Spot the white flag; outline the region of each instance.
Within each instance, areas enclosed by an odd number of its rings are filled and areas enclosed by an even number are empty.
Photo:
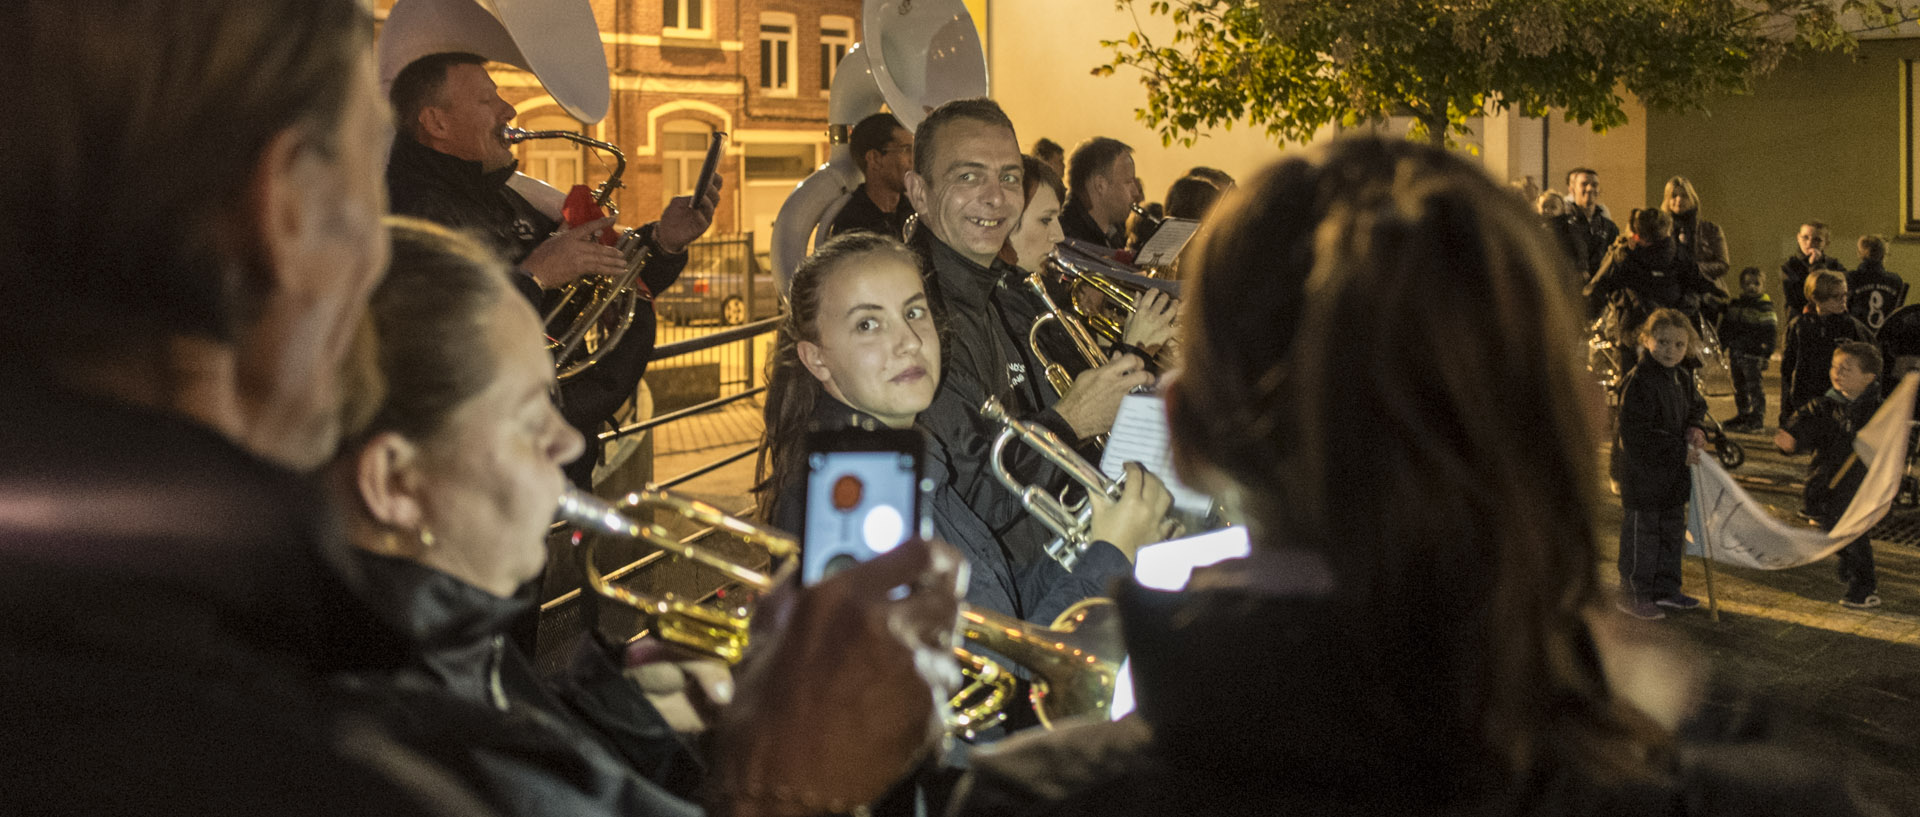
[[[1754,499],[1710,456],[1702,456],[1693,467],[1693,489],[1689,512],[1688,554],[1700,554],[1703,547],[1710,559],[1728,564],[1771,570],[1795,567],[1822,559],[1871,530],[1889,511],[1899,488],[1908,453],[1908,434],[1920,381],[1920,373],[1908,373],[1870,421],[1856,433],[1854,448],[1868,472],[1851,503],[1830,533],[1808,524],[1783,521],[1786,515]]]

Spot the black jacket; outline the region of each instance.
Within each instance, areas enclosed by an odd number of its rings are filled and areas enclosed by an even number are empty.
[[[952,458],[937,440],[928,435],[925,473],[936,483],[928,511],[937,536],[965,553],[970,564],[967,604],[1047,626],[1071,605],[1087,598],[1106,595],[1109,581],[1129,573],[1132,565],[1119,550],[1106,542],[1096,542],[1086,550],[1071,573],[1051,557],[1025,543],[1017,547],[1004,545],[977,513],[975,507],[951,488]],[[805,473],[775,475],[781,496],[773,526],[788,531],[802,530],[807,479]],[[879,428],[879,421],[823,393],[816,405],[812,420],[814,428]],[[984,499],[995,516],[1023,513],[1016,496],[1005,490]]]
[[[880,210],[866,192],[866,184],[862,183],[853,190],[847,202],[836,216],[829,229],[829,235],[862,230],[876,233],[898,239],[903,237],[907,220],[916,213],[904,193],[900,197],[895,209],[891,213]]]
[[[434,569],[404,560],[357,551],[352,565],[364,578],[365,596],[389,625],[406,635],[412,647],[410,660],[399,668],[338,674],[334,681],[343,689],[389,711],[391,720],[404,725],[401,738],[463,777],[503,815],[593,814],[694,815],[698,810],[666,789],[690,798],[701,782],[702,769],[639,690],[586,635],[562,689],[579,697],[572,702],[554,694],[537,679],[531,664],[504,634],[511,623],[526,612],[527,601],[499,598]],[[620,720],[589,721],[589,717],[619,714]]]
[[[975,755],[947,813],[951,817],[1128,817],[1132,815],[1437,815],[1714,817],[1876,813],[1851,798],[1844,777],[1824,764],[1754,745],[1685,745],[1671,757],[1656,754],[1644,779],[1615,781],[1568,758],[1576,754],[1545,740],[1537,764],[1516,781],[1496,775],[1497,761],[1469,751],[1460,738],[1470,728],[1432,716],[1444,706],[1394,712],[1365,692],[1380,683],[1435,684],[1432,676],[1381,679],[1379,653],[1355,648],[1345,636],[1355,616],[1368,616],[1324,595],[1233,588],[1181,593],[1151,591],[1129,582],[1118,596],[1139,710],[1118,722],[1097,722],[1016,737]],[[1281,563],[1275,570],[1302,574],[1313,567]],[[1422,635],[1409,631],[1406,643],[1417,646]],[[1257,549],[1253,561],[1276,558]],[[1434,688],[1432,697],[1442,701],[1448,690]]]
[[[1846,272],[1845,267],[1831,255],[1823,255],[1819,264],[1810,266],[1805,255],[1797,253],[1786,258],[1781,264],[1781,279],[1784,291],[1785,310],[1789,321],[1801,315],[1809,307],[1805,289],[1806,278],[1816,269]]]
[[[1872,417],[1883,401],[1878,382],[1872,384],[1855,400],[1848,401],[1835,390],[1831,390],[1797,410],[1781,428],[1795,438],[1796,453],[1813,453],[1803,495],[1807,514],[1817,518],[1835,519],[1842,514],[1857,492],[1867,472],[1866,464],[1854,459],[1853,441],[1857,433]]]
[[[1781,362],[1782,392],[1779,420],[1782,428],[1795,410],[1825,393],[1831,388],[1830,373],[1833,352],[1841,342],[1852,341],[1871,342],[1873,335],[1867,327],[1849,314],[1820,315],[1815,313],[1805,313],[1793,318],[1786,329]]]
[[[1113,249],[1122,249],[1125,245],[1125,231],[1123,226],[1116,234],[1110,234],[1104,231],[1093,218],[1085,205],[1077,197],[1072,197],[1064,204],[1059,219],[1065,237],[1089,242]]]
[[[1000,429],[980,416],[979,409],[989,395],[998,397],[1013,416],[1041,424],[1084,455],[1091,454],[1089,442],[1076,438],[1071,427],[1052,407],[1059,399],[1047,382],[1027,340],[1029,327],[1045,308],[1024,282],[1025,274],[997,259],[990,268],[973,264],[923,229],[916,234],[914,245],[927,260],[927,292],[943,327],[941,385],[931,406],[919,415],[918,425],[930,433],[951,457],[951,485],[1001,538],[1022,547],[1040,547],[1049,536],[1022,509],[1004,507],[1005,489],[987,468],[991,446]],[[1024,445],[1013,445],[1006,452],[1010,468],[1025,481],[1055,489],[1063,487],[1061,474]]]
[[[0,814],[455,814],[487,811],[455,778],[396,741],[392,722],[329,689],[323,677],[340,669],[394,667],[404,656],[404,642],[365,607],[331,566],[347,549],[319,485],[235,446],[219,433],[176,416],[31,382],[16,369],[0,373],[0,599],[0,756],[7,760],[0,791]]]
[[[1608,217],[1603,209],[1596,205],[1591,216],[1586,215],[1580,208],[1569,203],[1568,212],[1559,219],[1558,227],[1563,247],[1573,254],[1572,260],[1576,268],[1589,279],[1598,272],[1603,258],[1620,234],[1618,226]]]
[[[1626,345],[1633,345],[1639,325],[1658,308],[1675,308],[1692,315],[1699,312],[1700,297],[1721,294],[1717,286],[1702,275],[1688,250],[1671,238],[1663,238],[1644,245],[1617,244],[1608,249],[1598,271],[1591,279],[1585,291],[1589,299],[1606,302],[1613,311],[1619,339]]]
[[[1687,503],[1691,488],[1691,473],[1687,465],[1686,428],[1703,426],[1707,406],[1685,364],[1667,368],[1645,353],[1622,383],[1615,458],[1622,503],[1625,508],[1651,510],[1673,508]]]
[[[518,265],[560,225],[507,186],[516,166],[485,173],[481,165],[430,149],[403,134],[394,139],[387,170],[391,212],[466,230],[486,241],[510,263]],[[597,435],[618,409],[635,392],[653,355],[656,339],[656,317],[649,303],[642,303],[621,342],[594,366],[561,384],[559,404],[564,418],[587,439],[586,452],[566,469],[572,482],[585,488],[602,447]],[[687,253],[668,254],[652,240],[653,223],[638,228],[652,254],[640,277],[650,293],[662,292],[673,284],[688,263]],[[528,274],[515,274],[514,287],[544,316],[550,307],[549,297]]]
[[[1848,284],[1849,312],[1876,334],[1889,315],[1903,306],[1907,298],[1909,285],[1899,276],[1886,270],[1881,261],[1862,260],[1858,268],[1847,274]]]

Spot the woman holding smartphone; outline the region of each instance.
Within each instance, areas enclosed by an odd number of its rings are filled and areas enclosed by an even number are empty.
[[[809,430],[853,427],[907,429],[935,398],[941,373],[941,342],[922,283],[919,257],[899,241],[867,233],[850,233],[832,239],[797,269],[791,283],[788,314],[770,374],[758,489],[763,518],[778,529],[800,530],[806,483],[805,439]],[[1091,545],[1071,573],[1037,549],[1015,546],[1000,539],[946,482],[950,460],[929,436],[924,473],[936,483],[927,511],[937,536],[962,550],[971,566],[967,603],[1045,625],[1078,600],[1104,595],[1107,580],[1129,573],[1132,553],[1141,545],[1157,541],[1171,496],[1153,475],[1130,465],[1125,495],[1113,504],[1096,498]]]

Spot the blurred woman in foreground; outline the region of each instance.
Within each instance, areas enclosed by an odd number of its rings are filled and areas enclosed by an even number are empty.
[[[425,222],[396,221],[391,270],[371,301],[379,374],[363,391],[362,424],[339,453],[330,472],[357,551],[344,567],[385,622],[411,639],[414,659],[400,671],[359,673],[339,679],[410,728],[401,738],[451,769],[504,814],[698,814],[687,798],[698,788],[715,810],[731,814],[783,812],[800,803],[860,805],[877,797],[926,753],[939,726],[931,705],[954,671],[948,663],[956,608],[957,559],[946,549],[913,543],[792,596],[769,595],[767,619],[800,628],[789,635],[776,624],[759,634],[723,720],[707,771],[684,750],[639,689],[621,673],[618,648],[583,651],[564,698],[548,690],[504,633],[512,620],[528,611],[514,592],[545,566],[545,532],[565,483],[560,468],[583,448],[548,396],[555,377],[537,315],[510,288],[504,265],[471,240]],[[890,601],[893,588],[905,584],[914,590]]]
[[[1242,509],[1252,533],[1254,555],[1198,572],[1185,592],[1157,592],[1129,582],[1119,594],[1139,711],[1126,719],[1012,741],[976,758],[953,814],[1720,814],[1853,813],[1836,782],[1764,752],[1717,754],[1675,744],[1676,692],[1686,682],[1677,665],[1630,642],[1596,578],[1593,504],[1595,425],[1605,408],[1567,340],[1578,336],[1562,263],[1524,206],[1459,157],[1413,143],[1351,138],[1265,169],[1220,213],[1197,261],[1184,339],[1190,361],[1167,392],[1174,453],[1183,479]],[[1654,694],[1629,695],[1628,670],[1654,677]]]

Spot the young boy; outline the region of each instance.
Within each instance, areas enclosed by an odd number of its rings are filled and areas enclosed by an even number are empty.
[[[1749,433],[1758,432],[1763,426],[1766,407],[1763,385],[1763,375],[1776,343],[1778,324],[1773,302],[1762,290],[1764,284],[1763,273],[1758,267],[1748,266],[1739,275],[1740,295],[1729,303],[1719,325],[1720,338],[1729,350],[1737,413],[1725,428]]]
[[[1830,236],[1829,228],[1821,221],[1811,220],[1801,225],[1796,236],[1799,252],[1786,258],[1781,266],[1786,312],[1789,321],[1806,311],[1809,305],[1804,286],[1813,274],[1823,269],[1844,272],[1845,268],[1841,263],[1826,252]]]
[[[1877,335],[1887,316],[1904,305],[1908,292],[1908,284],[1898,275],[1890,272],[1883,266],[1888,243],[1882,235],[1863,235],[1858,240],[1857,246],[1860,262],[1856,269],[1847,274],[1849,290],[1849,312]]]
[[[1848,294],[1846,280],[1842,273],[1821,269],[1813,273],[1806,281],[1807,299],[1814,304],[1814,312],[1791,317],[1786,332],[1782,363],[1782,395],[1778,426],[1784,428],[1793,412],[1825,393],[1832,385],[1829,378],[1830,363],[1833,352],[1840,343],[1850,341],[1868,342],[1872,336],[1870,330],[1847,312]]]
[[[1686,531],[1686,506],[1691,494],[1691,465],[1706,442],[1703,426],[1707,405],[1685,363],[1694,347],[1695,333],[1685,314],[1673,309],[1658,309],[1643,323],[1638,334],[1642,352],[1639,362],[1623,381],[1614,458],[1623,507],[1618,566],[1621,583],[1620,610],[1640,619],[1664,619],[1663,607],[1684,611],[1698,607],[1700,601],[1681,592],[1681,559]]]
[[[1776,434],[1775,443],[1783,453],[1792,454],[1812,450],[1813,456],[1804,494],[1806,512],[1824,529],[1831,530],[1853,499],[1868,469],[1853,452],[1853,441],[1857,431],[1869,421],[1883,400],[1876,379],[1882,367],[1882,355],[1871,343],[1844,342],[1833,352],[1830,375],[1833,389],[1795,412]],[[1840,605],[1862,610],[1880,605],[1869,536],[1863,535],[1839,550],[1838,574],[1848,587]]]

